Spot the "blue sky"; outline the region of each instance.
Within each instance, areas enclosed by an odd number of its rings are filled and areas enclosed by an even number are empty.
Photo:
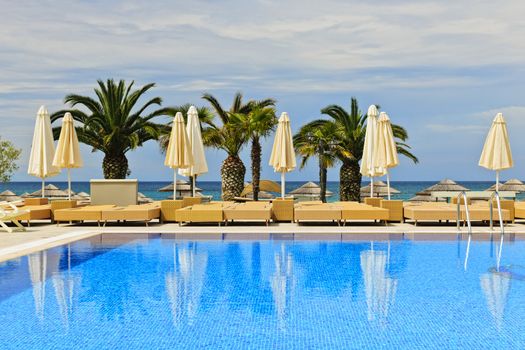
[[[203,92],[213,93],[228,107],[235,91],[242,91],[247,98],[275,97],[278,101],[277,112],[288,111],[294,131],[307,121],[320,117],[319,110],[330,103],[348,106],[351,95],[357,97],[363,111],[372,103],[380,104],[394,122],[406,127],[410,136],[409,143],[421,161],[417,166],[404,159],[392,172],[393,180],[435,180],[446,177],[462,180],[486,180],[494,178],[492,173],[477,166],[485,135],[495,114],[501,111],[507,119],[516,168],[503,172],[502,178],[524,178],[525,157],[521,151],[525,146],[525,69],[525,26],[522,21],[525,5],[523,1],[268,1],[164,1],[148,2],[124,1],[21,1],[3,3],[3,21],[0,27],[0,135],[23,149],[23,157],[14,180],[33,180],[26,173],[35,115],[40,105],[44,104],[52,111],[63,108],[63,97],[68,93],[91,94],[97,79],[109,78],[135,80],[137,84],[158,83],[151,96],[162,96],[165,106],[189,103],[204,105],[200,97]],[[145,180],[170,180],[172,172],[163,165],[163,158],[155,142],[128,154],[133,177]],[[85,168],[73,172],[74,179],[100,178],[102,154],[83,147]],[[200,177],[204,180],[219,180],[220,163],[226,157],[221,151],[207,150],[210,173]],[[288,178],[292,180],[317,179],[316,161],[312,161],[305,169],[291,173]],[[271,143],[269,139],[264,146],[263,178],[279,178],[267,164]],[[329,172],[329,180],[338,180],[336,168]],[[248,166],[249,158],[246,149],[242,156]],[[63,173],[56,180],[66,179]]]

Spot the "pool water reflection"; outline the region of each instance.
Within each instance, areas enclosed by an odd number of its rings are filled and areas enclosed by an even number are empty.
[[[525,346],[525,327],[522,321],[525,315],[525,280],[518,278],[525,265],[525,241],[504,241],[500,267],[496,266],[499,239],[475,240],[416,241],[402,238],[385,241],[325,242],[283,241],[182,241],[159,235],[140,236],[111,234],[92,238],[0,264],[0,325],[0,338],[2,349],[38,348],[42,349],[95,348],[129,349],[140,348],[229,348],[285,349],[296,348],[521,348]],[[469,243],[468,265],[465,254]]]

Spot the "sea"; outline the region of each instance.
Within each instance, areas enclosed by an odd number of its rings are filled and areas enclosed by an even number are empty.
[[[391,181],[391,186],[399,191],[399,194],[392,195],[392,199],[408,200],[419,192],[438,182],[439,181]],[[158,192],[159,189],[170,184],[170,181],[139,181],[139,191],[146,196],[155,200],[160,200],[165,199],[172,194],[169,192]],[[41,182],[8,182],[4,183],[0,183],[0,192],[6,190],[10,190],[18,195],[28,192],[31,193],[41,189]],[[197,187],[201,188],[204,195],[212,196],[213,200],[220,200],[221,196],[221,181],[197,181]],[[494,182],[480,181],[455,181],[459,184],[473,191],[482,191],[488,189]],[[326,199],[330,202],[339,200],[339,181],[329,181],[326,188],[334,194]],[[90,192],[90,185],[88,181],[83,182],[72,182],[72,190],[77,193],[80,192]],[[291,191],[304,184],[307,181],[290,181],[286,183],[286,192]],[[54,181],[50,180],[45,184],[52,184],[61,189],[67,189],[67,182]],[[517,195],[517,199],[525,199],[525,193]],[[368,185],[368,181],[363,181],[362,186]]]

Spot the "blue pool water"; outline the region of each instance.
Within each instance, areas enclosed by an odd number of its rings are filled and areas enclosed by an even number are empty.
[[[490,349],[525,349],[525,242],[516,238],[504,244],[499,272],[496,267],[498,240],[472,241],[466,271],[464,263],[467,242],[463,240],[415,241],[400,236],[390,241],[318,242],[277,240],[259,241],[183,241],[161,236],[104,235],[0,264],[0,349],[7,349],[277,349],[376,349],[385,348],[408,349],[451,349],[455,348]]]

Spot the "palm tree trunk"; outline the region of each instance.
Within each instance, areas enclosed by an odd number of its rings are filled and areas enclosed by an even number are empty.
[[[232,200],[236,197],[240,195],[244,187],[244,180],[246,169],[242,161],[238,155],[229,155],[223,162],[221,168],[222,190],[222,199],[226,201]]]
[[[251,156],[252,168],[252,175],[253,197],[254,201],[258,201],[258,197],[260,189],[259,183],[260,183],[261,156],[261,146],[260,142],[259,137],[253,137],[252,140]]]
[[[319,163],[319,169],[320,189],[320,200],[324,203],[326,203],[326,196],[327,176],[327,169],[322,162],[321,160]]]
[[[357,160],[345,160],[340,169],[340,201],[360,201],[360,194],[361,180],[362,178],[359,167],[359,164]]]
[[[128,174],[128,161],[124,153],[120,154],[106,154],[103,160],[103,173],[105,179],[125,179]]]

